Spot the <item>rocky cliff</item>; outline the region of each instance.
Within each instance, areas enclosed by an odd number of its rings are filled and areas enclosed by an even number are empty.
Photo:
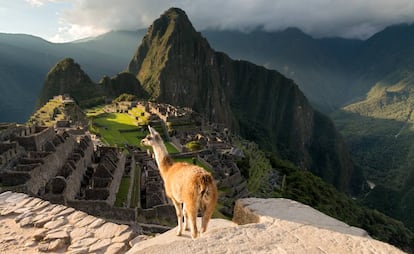
[[[362,177],[352,163],[343,140],[327,117],[313,110],[306,98],[294,82],[279,73],[245,61],[236,61],[229,58],[226,54],[214,51],[206,40],[193,27],[184,11],[172,7],[151,25],[131,61],[127,70],[135,75],[145,89],[153,99],[175,105],[186,106],[205,114],[211,121],[225,124],[249,139],[256,141],[262,146],[294,162],[302,168],[313,171],[340,189],[357,193],[362,185]]]
[[[140,98],[147,98],[147,93],[143,90],[135,76],[128,73],[120,73],[111,78],[104,76],[98,84],[94,83],[82,69],[80,65],[70,58],[66,58],[59,62],[51,69],[47,75],[39,97],[37,103],[37,108],[45,104],[50,99],[57,95],[68,94],[76,100],[81,105],[88,105],[97,100],[101,100],[105,96],[109,98],[115,98],[123,93],[128,93],[133,94]]]

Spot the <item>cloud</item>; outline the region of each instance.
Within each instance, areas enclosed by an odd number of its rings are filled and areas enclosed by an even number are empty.
[[[50,2],[54,3],[59,2],[67,2],[64,0],[24,0],[32,6],[36,7],[40,7],[45,5],[46,4]]]
[[[40,0],[26,0],[26,3],[27,1],[30,5],[35,6],[37,7],[42,6],[44,5],[44,1]]]
[[[58,29],[58,33],[53,36],[54,37],[49,38],[50,41],[57,43],[61,43],[71,41],[78,39],[85,38],[93,36],[96,36],[104,33],[108,31],[104,29],[102,30],[92,26],[79,25],[75,24],[67,24],[65,25],[61,25]]]
[[[67,29],[63,29],[61,33],[71,33],[81,35],[95,35],[98,31],[121,30],[133,30],[147,27],[166,10],[172,6],[184,9],[197,30],[210,29],[235,29],[247,31],[260,27],[268,31],[280,30],[289,27],[296,27],[316,37],[336,36],[366,38],[376,32],[390,25],[398,23],[414,23],[414,0],[408,0],[277,0],[210,0],[206,1],[194,0],[177,0],[173,1],[161,0],[120,0],[116,1],[102,0],[72,0],[70,9],[65,10],[60,16],[65,22]],[[35,4],[42,4],[48,1],[57,1],[55,0],[26,0]]]

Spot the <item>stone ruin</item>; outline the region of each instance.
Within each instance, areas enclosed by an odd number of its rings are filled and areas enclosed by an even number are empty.
[[[169,203],[164,191],[163,181],[159,173],[159,171],[155,161],[149,156],[147,152],[136,152],[135,155],[136,160],[141,169],[140,176],[140,202],[139,207],[145,209],[154,207],[158,205],[164,205]]]
[[[88,201],[93,208],[93,202],[105,202],[109,207],[113,207],[121,180],[125,170],[126,156],[118,148],[106,147],[99,148],[95,151],[91,138],[85,134],[70,135],[68,131],[57,131],[52,127],[42,127],[10,125],[2,125],[0,130],[0,191],[12,190],[29,194],[60,204],[73,204],[77,201]]]

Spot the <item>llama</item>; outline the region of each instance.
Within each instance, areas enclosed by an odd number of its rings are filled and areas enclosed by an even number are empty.
[[[182,162],[174,162],[168,153],[161,137],[156,130],[148,126],[150,134],[140,141],[142,145],[152,147],[159,170],[164,183],[166,194],[172,201],[175,207],[178,223],[177,236],[181,236],[183,225],[186,231],[190,225],[191,235],[193,239],[197,238],[198,233],[197,228],[196,221],[198,209],[201,208],[202,218],[201,233],[205,232],[209,221],[214,211],[218,197],[216,184],[211,174],[202,168],[198,166]]]

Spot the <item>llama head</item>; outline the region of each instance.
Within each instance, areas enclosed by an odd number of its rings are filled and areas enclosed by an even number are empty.
[[[153,146],[157,144],[158,143],[162,143],[162,140],[160,135],[155,129],[148,125],[149,133],[145,138],[141,140],[141,145],[148,146]]]

